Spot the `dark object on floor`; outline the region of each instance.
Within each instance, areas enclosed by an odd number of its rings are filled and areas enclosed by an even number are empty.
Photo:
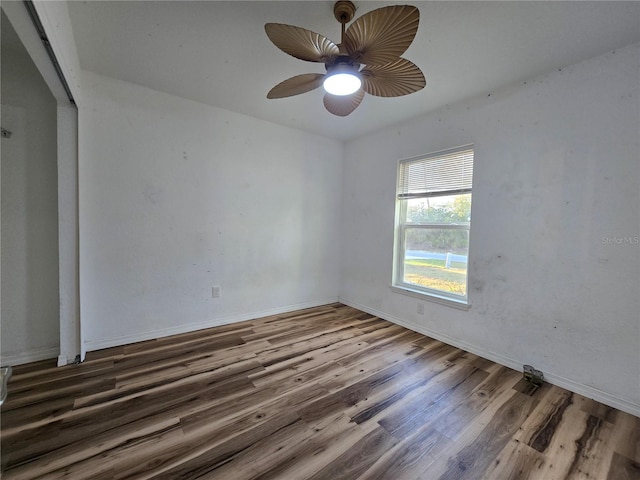
[[[544,380],[543,372],[536,370],[533,366],[529,365],[524,365],[523,369],[524,371],[524,379],[538,387],[543,384]]]

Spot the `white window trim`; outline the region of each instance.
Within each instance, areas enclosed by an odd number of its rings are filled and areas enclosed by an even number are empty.
[[[393,292],[467,311],[471,306],[468,284],[469,264],[467,262],[467,293],[464,297],[424,287],[418,287],[412,284],[407,284],[403,280],[404,249],[402,245],[407,224],[400,219],[406,218],[407,201],[399,201],[397,192],[396,195],[395,236],[394,244],[393,281],[389,289]],[[404,163],[470,149],[474,150],[474,144],[462,146],[398,161],[396,188],[399,183],[400,165]],[[470,225],[448,224],[441,228],[464,229],[469,231],[469,240],[471,231]],[[438,224],[430,224],[429,226],[413,225],[418,228],[439,228]],[[464,193],[452,191],[443,194],[449,194]],[[472,193],[471,189],[467,192]],[[420,194],[419,198],[424,197]]]
[[[471,308],[471,304],[468,300],[459,300],[449,297],[442,296],[439,292],[435,291],[432,293],[428,293],[423,291],[419,291],[408,287],[397,285],[391,285],[390,288],[393,293],[400,294],[427,301],[455,308],[466,311]]]

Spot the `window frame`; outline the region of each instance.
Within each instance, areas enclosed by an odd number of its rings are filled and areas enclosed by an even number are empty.
[[[393,263],[392,291],[424,300],[427,300],[465,310],[469,309],[471,305],[469,299],[469,256],[471,237],[471,219],[466,223],[407,223],[407,210],[409,202],[412,198],[430,198],[466,194],[472,195],[472,188],[455,188],[431,193],[401,194],[400,190],[402,169],[403,164],[423,160],[427,160],[444,156],[449,154],[471,150],[475,160],[475,151],[473,143],[416,157],[400,160],[397,167],[395,225]],[[436,289],[425,287],[404,281],[406,242],[406,235],[409,230],[463,230],[468,232],[466,286],[464,296]]]

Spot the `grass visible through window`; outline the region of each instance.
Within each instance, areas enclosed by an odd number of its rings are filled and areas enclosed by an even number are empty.
[[[466,264],[461,262],[451,262],[450,268],[445,268],[445,261],[434,259],[412,259],[405,261],[404,276],[404,281],[408,283],[428,288],[435,289],[463,296],[466,295]]]

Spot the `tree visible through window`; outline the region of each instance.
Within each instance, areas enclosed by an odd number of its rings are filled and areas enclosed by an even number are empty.
[[[399,169],[396,250],[394,285],[399,287],[467,302],[467,275],[469,236],[471,217],[471,185],[473,165],[473,151],[470,146],[437,153],[425,157],[400,162]]]

